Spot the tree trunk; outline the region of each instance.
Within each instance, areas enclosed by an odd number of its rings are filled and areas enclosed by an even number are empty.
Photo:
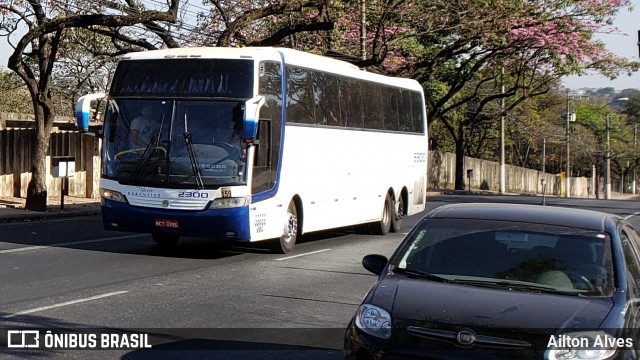
[[[49,146],[49,141],[53,119],[52,115],[45,112],[38,107],[36,117],[36,139],[31,158],[31,179],[28,185],[25,209],[33,211],[46,212],[48,195],[47,191],[46,176],[46,157]]]

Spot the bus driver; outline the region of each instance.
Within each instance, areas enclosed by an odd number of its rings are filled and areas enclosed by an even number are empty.
[[[144,105],[141,110],[141,115],[132,120],[130,128],[131,142],[133,147],[145,147],[151,140],[154,134],[158,129],[158,124],[152,119],[153,113],[153,107],[150,105]]]

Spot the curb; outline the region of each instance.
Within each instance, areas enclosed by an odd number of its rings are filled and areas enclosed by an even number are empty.
[[[100,216],[101,214],[100,205],[96,206],[86,206],[80,209],[76,208],[49,210],[46,212],[34,212],[17,208],[11,208],[1,209],[0,214],[0,223],[6,223],[25,222],[45,220],[81,217]]]

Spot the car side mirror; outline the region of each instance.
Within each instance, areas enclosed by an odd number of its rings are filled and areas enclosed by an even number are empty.
[[[380,275],[387,264],[388,260],[385,256],[376,254],[370,254],[372,255],[367,255],[363,258],[362,263],[363,267],[367,270],[377,275]]]

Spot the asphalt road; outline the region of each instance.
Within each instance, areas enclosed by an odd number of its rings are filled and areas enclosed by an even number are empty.
[[[385,236],[363,235],[349,229],[305,235],[290,255],[273,255],[258,247],[243,248],[196,238],[184,238],[172,253],[158,251],[149,235],[104,231],[98,216],[37,222],[0,224],[0,358],[81,359],[157,359],[161,358],[254,359],[340,359],[344,330],[363,297],[376,278],[361,267],[361,258],[368,253],[391,254],[406,232]],[[124,332],[147,334],[154,347],[134,350],[91,350],[7,349],[7,330],[32,329],[93,333]],[[547,198],[546,204],[598,210],[620,214],[640,229],[640,208],[637,201]],[[451,202],[491,202],[540,203],[541,197],[521,196],[481,196],[444,195],[429,197],[427,211]],[[422,215],[405,218],[404,228],[409,229]]]

